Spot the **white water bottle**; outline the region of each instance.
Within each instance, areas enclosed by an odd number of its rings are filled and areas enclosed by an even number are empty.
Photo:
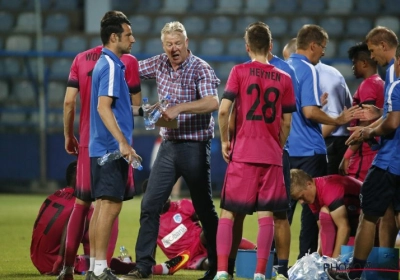
[[[143,97],[143,102],[142,106],[143,112],[144,125],[146,130],[154,130],[155,128],[155,124],[151,122],[150,122],[149,118],[151,106],[149,102],[147,97],[145,97],[144,99]]]
[[[156,123],[161,116],[161,115],[167,108],[169,104],[170,96],[171,95],[168,95],[160,101],[160,107],[152,111],[149,116],[149,121],[154,124],[155,123]]]
[[[124,247],[126,246],[121,246],[120,249],[120,256],[123,262],[128,263],[132,262],[131,261],[129,254],[126,248]]]

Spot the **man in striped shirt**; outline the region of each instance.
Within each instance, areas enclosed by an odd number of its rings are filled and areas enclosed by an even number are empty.
[[[203,227],[207,243],[208,258],[211,270],[202,279],[213,279],[216,272],[216,235],[218,223],[218,217],[212,200],[211,185],[210,157],[211,140],[214,136],[214,120],[211,113],[218,109],[219,103],[217,89],[220,82],[210,65],[192,54],[188,47],[189,42],[185,28],[180,22],[170,22],[165,25],[161,32],[162,45],[165,53],[140,61],[139,66],[139,71],[141,79],[155,79],[157,84],[157,91],[160,100],[170,95],[170,104],[163,114],[163,119],[168,122],[177,118],[179,127],[174,129],[165,127],[161,128],[160,133],[162,141],[150,174],[147,190],[143,197],[141,207],[140,227],[136,247],[136,256],[137,268],[129,273],[126,277],[133,278],[145,278],[151,274],[151,267],[156,263],[152,255],[156,244],[159,227],[159,213],[170,195],[173,186],[181,175],[188,185],[195,210]]]

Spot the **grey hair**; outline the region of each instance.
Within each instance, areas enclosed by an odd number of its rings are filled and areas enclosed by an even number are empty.
[[[174,21],[172,22],[166,23],[162,30],[161,31],[161,41],[163,41],[164,37],[164,35],[169,34],[176,32],[179,32],[183,34],[186,40],[187,36],[186,30],[185,28],[182,23],[181,23],[178,21]]]

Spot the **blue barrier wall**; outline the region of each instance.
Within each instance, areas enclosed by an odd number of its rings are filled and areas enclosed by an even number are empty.
[[[0,160],[0,191],[4,191],[4,185],[10,182],[14,184],[23,183],[24,185],[28,181],[40,179],[40,165],[39,138],[38,134],[30,133],[23,133],[7,134],[3,133],[0,137],[0,151],[1,155]],[[65,169],[70,162],[76,158],[67,154],[64,149],[64,137],[62,133],[57,133],[47,135],[47,179],[58,181],[62,187],[65,181]],[[138,154],[142,156],[144,170],[135,172],[135,181],[138,185],[149,176],[151,156],[156,136],[138,136],[133,137],[134,147]],[[220,190],[223,182],[226,168],[226,164],[221,155],[221,148],[219,138],[215,138],[212,142],[211,150],[212,154],[212,158],[211,162],[212,168],[212,182],[214,190]]]

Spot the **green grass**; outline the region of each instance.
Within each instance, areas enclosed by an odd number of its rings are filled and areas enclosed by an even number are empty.
[[[0,279],[57,279],[53,276],[45,276],[41,275],[32,264],[30,258],[30,244],[33,224],[41,205],[45,198],[45,195],[17,195],[1,194],[0,200]],[[125,245],[130,254],[134,256],[134,249],[138,231],[140,208],[140,201],[141,197],[137,197],[132,200],[125,202],[120,217],[119,237],[117,242],[116,251],[121,245]],[[290,261],[290,266],[295,262],[298,252],[299,213],[296,211],[292,227],[292,239]],[[254,242],[256,241],[258,224],[256,215],[251,215],[246,218],[244,228],[244,232],[243,236]],[[181,270],[173,276],[157,276],[152,279],[197,279],[204,273],[201,271],[195,271]],[[157,257],[157,263],[164,262],[166,258],[159,249]],[[219,213],[219,200],[215,198],[215,203]],[[84,279],[84,276],[76,276],[75,279]],[[117,250],[114,255],[119,255]]]

